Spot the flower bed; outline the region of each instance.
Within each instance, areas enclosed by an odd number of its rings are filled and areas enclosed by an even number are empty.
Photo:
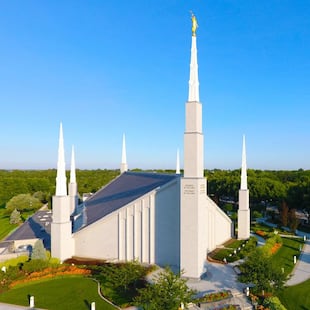
[[[70,275],[90,275],[91,271],[87,269],[82,269],[75,266],[69,265],[64,265],[57,268],[47,268],[42,271],[37,272],[33,272],[26,276],[25,278],[17,280],[12,282],[9,286],[11,288],[19,284],[25,283],[38,280],[41,279],[45,279],[52,278],[57,276]]]
[[[238,305],[223,305],[225,306],[215,307],[217,308],[212,308],[212,310],[241,310],[241,307]]]
[[[225,290],[217,292],[208,294],[207,294],[197,300],[197,302],[202,303],[207,303],[214,302],[230,298],[232,297],[231,291],[227,290],[228,291]]]
[[[261,230],[257,230],[256,232],[255,230],[255,234],[257,234],[259,236],[264,237],[262,238],[266,237],[267,233],[266,232]]]
[[[281,248],[282,244],[280,243],[275,243],[271,250],[271,254],[274,254]]]

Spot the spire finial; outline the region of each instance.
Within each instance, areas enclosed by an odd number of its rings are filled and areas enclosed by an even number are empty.
[[[74,146],[72,145],[71,159],[71,163],[70,178],[70,183],[76,183],[76,172],[75,161],[75,157]]]
[[[60,123],[59,137],[58,156],[57,168],[56,185],[56,196],[66,196],[67,194],[66,174],[65,165],[64,143],[63,134],[63,130],[62,123]]]
[[[197,19],[196,18],[192,11],[190,11],[191,15],[192,25],[192,36],[196,36],[196,31],[198,27]]]
[[[247,172],[246,155],[246,148],[245,135],[243,135],[243,139],[242,154],[242,159],[241,176],[241,184],[240,189],[243,190],[247,190]]]
[[[199,102],[199,90],[198,69],[197,55],[196,38],[196,30],[198,26],[197,21],[195,16],[192,12],[192,41],[191,50],[190,69],[189,90],[188,102]]]
[[[177,149],[176,165],[176,174],[180,174],[180,160],[179,153],[179,149]]]
[[[122,151],[122,158],[121,167],[120,169],[121,173],[126,172],[128,170],[127,159],[126,153],[126,149],[125,134],[123,134]]]

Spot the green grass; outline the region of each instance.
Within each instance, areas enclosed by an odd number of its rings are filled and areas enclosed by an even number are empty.
[[[78,277],[65,277],[63,278],[58,278],[50,280],[38,281],[14,287],[14,288],[0,295],[0,301],[3,302],[25,306],[29,306],[28,300],[29,296],[35,296],[35,306],[39,308],[53,310],[69,310],[73,309],[78,310],[85,310],[90,309],[91,302],[96,302],[96,310],[115,310],[115,308],[100,298],[97,292],[97,283],[88,278]]]
[[[292,309],[297,310],[305,310],[310,309],[310,280],[309,280],[297,285],[285,288],[284,290],[277,294],[282,303],[288,310]]]
[[[286,238],[282,237],[283,244],[281,248],[272,256],[272,261],[279,266],[284,268],[284,273],[287,275],[291,273],[294,267],[293,257],[296,255],[297,259],[300,254],[299,248],[303,245],[303,240],[298,238]]]
[[[222,262],[225,257],[228,262],[232,262],[237,260],[246,256],[249,251],[251,251],[253,242],[255,248],[256,241],[254,242],[254,238],[251,237],[249,243],[244,241],[245,240],[240,240],[232,239],[226,243],[224,245],[225,248],[221,249],[217,249],[209,254],[211,258]],[[241,249],[240,253],[238,250],[236,256],[233,251],[239,248],[240,247]]]
[[[261,223],[256,223],[253,225],[251,225],[251,230],[255,231],[254,232],[259,230],[262,231],[269,233],[267,232],[273,232],[274,230],[274,228],[273,228]]]
[[[232,261],[232,259],[230,260],[229,254],[231,254],[235,251],[234,250],[241,246],[241,244],[244,242],[241,240],[231,239],[230,241],[224,244],[224,247],[226,247],[222,249],[218,249],[213,252],[209,254],[211,258],[222,262],[225,257],[228,261]]]
[[[1,208],[0,211],[0,240],[4,239],[11,231],[15,229],[18,225],[16,225],[10,224],[10,216],[6,214],[6,210]]]
[[[19,226],[20,225],[14,224],[10,224],[10,216],[5,208],[0,208],[0,240],[2,240],[10,234],[13,230]],[[32,210],[28,211],[26,211],[21,214],[21,217],[24,222],[28,217],[33,215],[34,211]]]

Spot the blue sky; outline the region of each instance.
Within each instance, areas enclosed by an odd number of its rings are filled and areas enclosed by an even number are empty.
[[[0,169],[43,169],[56,167],[59,123],[63,122],[67,164],[69,169],[71,144],[75,146],[77,167],[82,169],[119,168],[121,156],[122,133],[126,134],[128,168],[175,168],[176,150],[180,148],[181,162],[183,154],[184,109],[188,94],[191,30],[190,9],[196,14],[199,26],[197,33],[200,91],[200,99],[203,105],[203,126],[205,141],[205,168],[235,169],[241,166],[242,135],[246,134],[248,167],[258,169],[310,169],[310,8],[309,1],[297,0],[188,0],[118,1],[114,0],[30,1],[1,0],[0,5],[0,105],[1,109],[0,136]]]

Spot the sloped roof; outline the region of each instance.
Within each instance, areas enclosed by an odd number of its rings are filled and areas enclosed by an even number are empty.
[[[174,180],[180,177],[180,175],[170,174],[149,173],[137,172],[125,172],[104,187],[84,202],[86,209],[87,221],[86,225],[91,224],[109,214],[119,209],[132,201],[133,201],[149,192]]]
[[[45,248],[50,248],[50,237],[52,217],[52,210],[44,211],[38,210],[34,215],[29,218],[11,234],[4,240],[19,240],[34,239],[38,238],[43,240]]]

